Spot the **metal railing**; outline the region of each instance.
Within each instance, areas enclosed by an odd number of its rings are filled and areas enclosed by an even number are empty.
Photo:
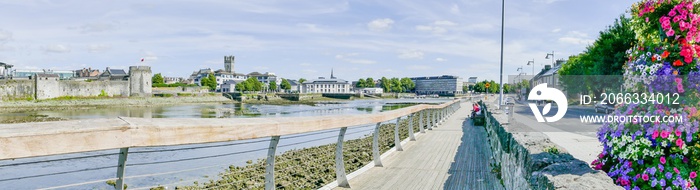
[[[87,159],[109,160],[116,159],[116,163],[69,170],[27,175],[7,176],[0,175],[0,182],[27,180],[43,177],[94,171],[116,170],[116,177],[103,177],[97,176],[93,179],[39,188],[46,189],[70,188],[99,183],[112,180],[116,189],[123,189],[127,180],[147,179],[155,177],[202,170],[215,170],[228,166],[227,172],[256,171],[256,174],[229,183],[213,184],[203,188],[208,189],[218,189],[232,187],[238,183],[246,183],[247,188],[275,189],[275,165],[285,164],[274,161],[280,148],[289,148],[312,142],[336,140],[334,151],[335,181],[339,187],[349,187],[343,152],[345,136],[371,133],[371,159],[374,166],[382,166],[379,141],[381,123],[394,122],[394,150],[403,151],[401,140],[415,141],[415,121],[420,134],[440,125],[453,113],[460,108],[459,99],[439,105],[419,105],[371,115],[331,116],[295,118],[277,118],[273,120],[256,118],[216,119],[159,119],[125,118],[0,125],[0,161],[14,160],[20,158],[30,158],[30,160],[17,163],[0,164],[0,172],[3,168],[27,166],[51,162],[81,162]],[[127,176],[128,168],[188,162],[206,162],[215,159],[237,156],[264,154],[264,161],[258,166],[240,168],[229,163],[165,170]],[[175,157],[171,159],[156,161],[139,161],[139,159],[148,160],[149,155],[180,151],[210,150],[217,154],[204,154],[188,157]],[[129,187],[129,189],[146,189],[164,186],[191,183],[198,180],[183,180],[172,183],[138,187]],[[407,138],[401,138],[400,129],[402,120],[408,120]],[[319,137],[303,141],[291,141],[312,136]],[[266,145],[260,148],[245,148],[255,144]],[[227,149],[237,149],[237,151],[225,153],[218,152]],[[117,148],[119,153],[111,153],[107,151]],[[280,141],[288,141],[292,143],[280,145]],[[321,137],[320,136],[334,133],[338,135]],[[62,155],[58,159],[50,155]],[[82,155],[65,157],[76,153]]]

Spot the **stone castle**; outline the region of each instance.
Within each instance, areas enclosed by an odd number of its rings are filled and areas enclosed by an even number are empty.
[[[37,74],[28,80],[0,80],[0,101],[13,100],[39,100],[70,96],[75,97],[113,96],[128,97],[147,97],[151,96],[152,92],[151,88],[152,84],[152,72],[150,66],[130,66],[127,80],[103,80],[87,81],[65,80],[60,80],[58,74]]]

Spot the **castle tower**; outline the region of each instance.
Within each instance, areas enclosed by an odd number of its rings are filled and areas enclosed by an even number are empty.
[[[232,73],[234,73],[234,56],[230,55],[232,56],[224,56],[224,68],[225,72]]]
[[[131,96],[146,97],[150,97],[152,94],[152,72],[150,66],[129,66],[129,95]]]

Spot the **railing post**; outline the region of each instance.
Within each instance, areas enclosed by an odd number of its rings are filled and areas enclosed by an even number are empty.
[[[341,187],[350,188],[345,172],[344,162],[343,155],[343,141],[345,133],[347,129],[347,127],[342,127],[340,130],[338,137],[338,141],[336,145],[335,156],[336,171],[336,175],[338,186],[339,187]]]
[[[374,163],[375,167],[381,167],[383,166],[381,162],[381,156],[379,150],[379,141],[378,143],[379,137],[381,122],[378,122],[376,125],[373,136],[372,149],[372,151],[374,159]]]
[[[424,111],[420,111],[419,118],[419,124],[420,128],[419,126],[420,133],[425,133],[425,131],[424,126],[425,128],[424,119]]]
[[[128,149],[130,148],[126,147],[128,148],[121,148],[120,151],[118,161],[117,180],[116,179],[115,189],[118,190],[124,190],[124,179],[126,164],[126,162],[128,154]]]
[[[416,139],[414,135],[414,113],[412,113],[408,115],[409,121],[408,129],[409,137],[410,141],[416,141]]]
[[[403,150],[400,143],[401,141],[399,135],[399,128],[400,118],[399,116],[396,120],[395,131],[395,143],[396,151],[403,151]]]
[[[432,130],[434,123],[434,114],[433,109],[430,109],[428,112],[428,117],[427,115],[428,123],[428,130]]]
[[[270,142],[269,146],[266,160],[265,179],[265,190],[272,190],[276,188],[275,183],[274,172],[275,158],[276,150],[280,137],[281,136],[272,136]]]

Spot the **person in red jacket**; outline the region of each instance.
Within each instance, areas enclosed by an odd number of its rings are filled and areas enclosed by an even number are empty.
[[[472,118],[480,111],[480,108],[478,104],[474,103],[473,105]]]

